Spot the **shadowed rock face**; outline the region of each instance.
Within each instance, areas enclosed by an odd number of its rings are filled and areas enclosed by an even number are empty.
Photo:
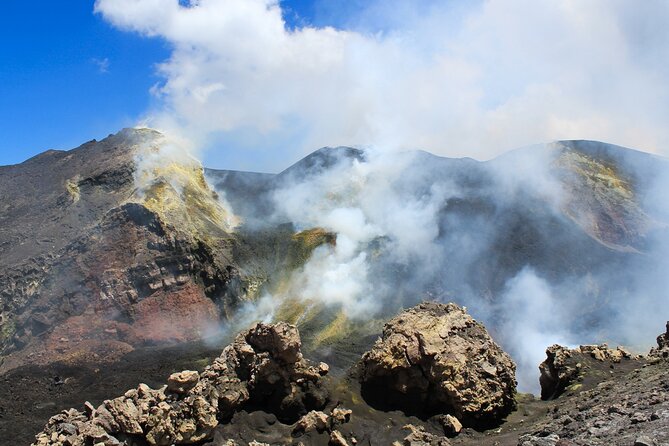
[[[492,339],[482,325],[474,320],[461,308],[454,304],[423,303],[403,312],[385,325],[382,336],[370,351],[363,356],[360,366],[360,377],[363,395],[371,405],[386,409],[401,409],[407,412],[424,416],[439,414],[452,414],[470,426],[485,426],[497,423],[515,407],[515,363]]]
[[[649,355],[653,361],[657,361],[669,358],[669,322],[667,322],[666,327],[666,331],[658,336],[656,340],[658,346],[651,349]]]

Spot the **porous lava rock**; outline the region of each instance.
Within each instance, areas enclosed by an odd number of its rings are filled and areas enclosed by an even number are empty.
[[[311,410],[321,410],[328,401],[328,394],[324,387],[319,367],[311,365],[301,354],[301,342],[297,328],[285,323],[260,324],[236,337],[217,359],[201,373],[185,371],[171,375],[166,386],[155,390],[143,384],[120,397],[105,401],[96,408],[87,403],[84,411],[69,409],[51,418],[42,432],[37,435],[34,445],[75,446],[93,444],[116,445],[143,444],[155,445],[194,444],[208,439],[218,424],[227,421],[235,411],[257,407],[274,414],[280,419],[292,423]]]
[[[482,324],[474,320],[464,309],[453,303],[445,304],[430,302],[421,304],[403,312],[385,324],[381,337],[369,352],[364,354],[359,369],[359,376],[363,396],[369,404],[386,410],[399,409],[409,414],[427,415],[450,414],[456,417],[465,425],[479,427],[497,423],[507,414],[515,408],[515,363],[492,339]]]

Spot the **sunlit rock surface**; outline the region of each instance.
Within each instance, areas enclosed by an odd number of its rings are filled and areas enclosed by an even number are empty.
[[[44,431],[36,436],[35,446],[59,445],[81,446],[92,443],[115,444],[134,444],[138,441],[144,441],[150,445],[195,444],[212,437],[213,431],[220,422],[227,422],[234,413],[251,405],[271,412],[284,421],[295,422],[309,411],[322,409],[328,401],[328,391],[323,388],[321,373],[302,357],[299,333],[295,327],[284,323],[270,325],[259,324],[246,332],[240,334],[202,374],[192,371],[185,371],[171,375],[166,386],[154,390],[143,384],[126,392],[123,396],[106,401],[96,408],[87,403],[85,411],[67,410],[51,418]],[[327,416],[323,414],[324,419],[321,431],[326,429]]]
[[[465,310],[454,304],[423,303],[399,314],[385,325],[382,336],[370,351],[363,356],[360,367],[360,376],[363,392],[370,404],[389,409],[400,409],[420,415],[451,414],[467,425],[489,425],[497,423],[515,408],[515,363],[491,338],[484,327],[467,314]]]

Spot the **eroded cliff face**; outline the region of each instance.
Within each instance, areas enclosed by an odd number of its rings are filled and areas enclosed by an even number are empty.
[[[565,199],[562,205],[563,212],[572,219],[590,236],[604,245],[615,250],[640,252],[648,249],[646,237],[651,230],[658,228],[661,224],[655,220],[643,209],[641,197],[644,191],[644,182],[645,178],[641,178],[641,170],[650,173],[654,170],[648,166],[638,171],[626,167],[620,157],[624,152],[620,153],[617,160],[612,151],[587,141],[569,141],[554,144],[555,157],[553,162],[558,176],[565,190]],[[644,154],[638,154],[639,162],[652,163],[652,159]]]
[[[236,304],[228,285],[236,274],[230,254],[231,237],[223,219],[224,211],[204,182],[201,167],[191,166],[179,176],[170,176],[183,181],[167,188],[164,174],[157,171],[145,182],[148,192],[137,188],[137,161],[141,153],[160,143],[162,135],[150,130],[125,130],[100,142],[93,141],[73,151],[43,154],[20,165],[1,168],[0,173],[4,203],[8,203],[3,213],[2,268],[0,279],[2,293],[2,368],[6,369],[26,363],[45,363],[57,360],[90,360],[99,356],[112,360],[140,345],[195,339],[229,313]]]

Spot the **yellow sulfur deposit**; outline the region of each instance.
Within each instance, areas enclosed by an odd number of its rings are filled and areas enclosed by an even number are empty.
[[[239,224],[239,220],[222,204],[217,195],[208,185],[204,176],[203,168],[195,161],[191,163],[169,162],[151,167],[140,172],[138,182],[144,186],[138,191],[138,197],[145,206],[156,213],[168,224],[176,228],[188,230],[193,236],[199,236],[203,238],[223,232],[230,232]]]

